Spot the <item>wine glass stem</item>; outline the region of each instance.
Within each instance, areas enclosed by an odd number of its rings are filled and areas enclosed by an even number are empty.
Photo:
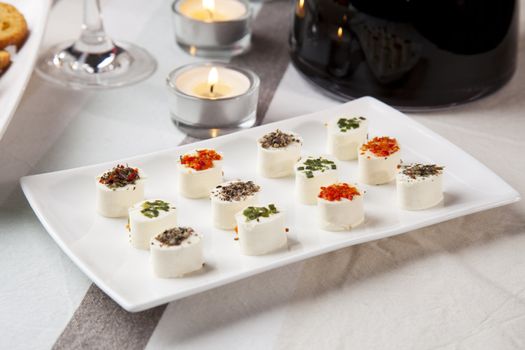
[[[113,49],[114,45],[111,39],[107,35],[104,29],[102,17],[102,13],[100,4],[100,0],[84,0],[84,8],[83,21],[81,35],[74,45],[76,50],[88,53],[98,53],[107,52]]]

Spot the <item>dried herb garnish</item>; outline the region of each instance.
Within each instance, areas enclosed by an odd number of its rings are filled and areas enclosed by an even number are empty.
[[[294,135],[285,133],[277,129],[277,130],[269,133],[263,136],[259,141],[262,147],[266,149],[271,148],[284,148],[288,146],[293,143],[301,143],[300,139]]]
[[[152,202],[151,201],[147,201],[142,204],[142,208],[141,213],[145,216],[149,218],[153,218],[158,217],[161,210],[167,212],[168,212],[170,208],[170,204],[164,201],[160,200],[156,200]]]
[[[413,179],[420,177],[426,177],[433,176],[441,174],[444,168],[443,166],[439,166],[434,164],[422,164],[416,163],[414,164],[402,164],[398,166],[402,174],[403,174]]]
[[[340,118],[337,123],[338,126],[341,132],[345,132],[351,129],[355,129],[359,128],[361,122],[367,119],[361,116],[360,117],[346,118]]]
[[[154,238],[161,243],[161,246],[177,246],[190,237],[194,232],[193,228],[187,227],[177,227],[168,229],[163,232]]]
[[[259,221],[259,218],[264,217],[269,217],[270,215],[279,213],[279,212],[274,204],[271,204],[267,207],[255,207],[251,206],[245,209],[244,208],[243,214],[246,218],[246,221],[250,221],[255,220]]]
[[[109,188],[114,189],[127,186],[127,185],[134,184],[140,179],[139,173],[137,168],[132,168],[127,165],[123,165],[119,164],[111,170],[105,173],[100,177],[99,182],[105,185]]]
[[[334,161],[329,160],[322,157],[316,158],[309,158],[300,164],[295,170],[304,172],[307,178],[314,178],[314,171],[319,171],[323,172],[327,170],[336,170],[337,167]]]
[[[253,181],[235,181],[225,185],[219,185],[215,187],[212,191],[212,195],[224,201],[239,201],[251,196],[260,191],[260,186],[256,185]]]

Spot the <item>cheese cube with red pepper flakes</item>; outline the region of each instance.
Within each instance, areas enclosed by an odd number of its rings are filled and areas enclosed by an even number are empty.
[[[346,183],[338,183],[326,187],[322,187],[318,197],[318,208],[320,227],[325,230],[330,231],[347,231],[361,224],[364,220],[364,216],[363,195],[357,188]]]
[[[133,168],[126,165],[117,165],[117,166],[101,175],[96,178],[96,209],[99,214],[106,217],[126,217],[128,214],[128,209],[136,203],[144,200],[144,176],[138,168]]]
[[[401,161],[400,154],[400,148],[396,139],[384,136],[385,137],[375,137],[360,147],[358,157],[358,178],[360,182],[371,185],[385,184],[395,179],[397,168]]]
[[[223,182],[222,155],[214,150],[210,149],[199,149],[192,153],[181,155],[177,163],[177,182],[178,192],[185,197],[190,198],[208,198],[212,189]]]

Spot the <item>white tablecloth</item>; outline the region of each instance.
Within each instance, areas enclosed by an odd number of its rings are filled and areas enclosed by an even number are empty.
[[[473,215],[396,237],[341,250],[273,271],[169,304],[148,344],[148,348],[214,349],[218,347],[236,349],[298,348],[417,349],[525,349],[525,204],[518,204]],[[104,3],[108,31],[115,37],[136,42],[150,50],[159,59],[159,69],[151,79],[137,86],[98,93],[73,92],[47,85],[34,75],[13,120],[0,144],[0,349],[49,348],[64,328],[91,283],[54,244],[29,207],[17,185],[20,176],[105,161],[175,146],[185,137],[171,125],[164,97],[163,78],[170,69],[193,60],[173,45],[167,1],[112,0]],[[524,33],[522,29],[518,71],[509,85],[486,99],[451,110],[413,115],[415,119],[448,138],[486,164],[523,194],[525,190],[525,64]],[[269,109],[265,123],[333,106],[338,103],[322,95],[303,80],[293,67],[289,67]],[[72,37],[79,29],[81,0],[59,2],[52,11],[44,46]],[[151,38],[151,34],[165,31],[167,35]]]

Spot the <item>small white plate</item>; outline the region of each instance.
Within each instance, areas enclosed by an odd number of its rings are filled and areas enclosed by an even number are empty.
[[[22,188],[33,209],[46,229],[68,256],[107,294],[128,311],[139,311],[200,292],[303,259],[352,245],[398,234],[461,216],[518,201],[519,194],[494,173],[472,157],[445,139],[392,108],[372,98],[363,98],[331,109],[168,150],[103,164],[21,178]],[[321,154],[325,152],[326,133],[324,123],[330,118],[338,115],[364,115],[370,120],[370,136],[390,135],[399,139],[403,161],[431,162],[446,166],[444,181],[445,199],[443,205],[424,211],[411,212],[398,209],[395,204],[395,184],[376,186],[361,185],[365,190],[365,223],[351,232],[335,233],[323,231],[317,228],[315,207],[296,204],[293,194],[294,178],[266,179],[256,175],[256,139],[275,128],[298,132],[304,139],[303,154]],[[125,229],[126,219],[108,219],[95,214],[95,177],[118,163],[125,163],[142,168],[147,173],[146,198],[159,197],[174,201],[178,209],[179,224],[191,226],[205,235],[204,241],[206,265],[202,272],[178,279],[160,279],[153,276],[147,252],[134,249],[128,244],[128,234]],[[180,154],[201,147],[215,148],[224,154],[225,179],[251,179],[262,186],[261,204],[274,203],[286,211],[289,234],[288,250],[264,256],[250,257],[240,255],[238,244],[232,231],[221,231],[211,227],[209,200],[189,200],[177,195],[175,183],[176,166],[175,161]],[[355,182],[356,162],[339,162],[342,181]]]
[[[48,15],[51,4],[51,0],[5,0],[3,1],[16,7],[24,16],[28,25],[30,33],[26,41],[12,60],[10,67],[0,76],[0,139],[1,139],[13,115],[24,92],[34,67],[38,52],[39,47],[44,33]]]

